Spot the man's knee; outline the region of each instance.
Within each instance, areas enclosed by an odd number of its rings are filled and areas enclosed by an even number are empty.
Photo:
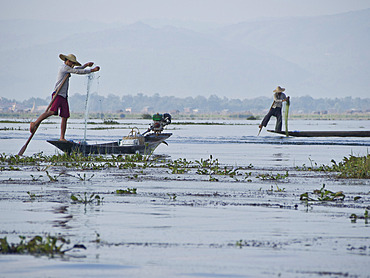
[[[47,113],[48,118],[50,116],[56,115],[59,113],[56,111],[49,110]]]

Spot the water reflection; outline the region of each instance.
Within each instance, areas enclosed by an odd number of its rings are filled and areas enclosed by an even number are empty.
[[[272,161],[288,161],[289,157],[289,155],[285,153],[280,152],[278,153],[273,153],[272,156],[273,157]]]
[[[53,227],[59,227],[65,229],[69,229],[73,228],[67,223],[73,218],[73,215],[69,214],[68,215],[68,210],[69,206],[65,205],[62,205],[52,208],[52,212],[57,215],[59,219],[52,221],[53,225]]]

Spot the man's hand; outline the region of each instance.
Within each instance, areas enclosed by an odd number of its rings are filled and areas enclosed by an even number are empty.
[[[89,62],[85,64],[84,67],[84,68],[89,67],[91,67],[95,64],[93,62]]]
[[[95,72],[100,70],[100,67],[98,66],[94,67],[96,68],[91,69],[91,72]]]

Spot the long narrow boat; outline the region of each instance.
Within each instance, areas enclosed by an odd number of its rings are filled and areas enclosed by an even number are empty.
[[[47,140],[47,142],[53,145],[64,152],[68,154],[75,152],[81,153],[85,155],[96,154],[133,154],[137,153],[147,155],[151,154],[158,146],[159,144],[164,143],[166,144],[165,140],[169,138],[173,133],[152,133],[142,136],[144,140],[133,139],[129,140],[119,140],[112,142],[106,143],[88,144],[84,142],[80,142],[53,140]]]
[[[366,130],[362,131],[288,131],[288,135],[290,136],[299,137],[370,137],[370,131],[364,131]],[[269,132],[285,135],[286,135],[286,131],[282,131],[266,130]]]

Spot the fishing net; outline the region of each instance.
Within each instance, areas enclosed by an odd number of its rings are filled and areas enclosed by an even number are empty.
[[[286,136],[290,135],[288,133],[288,119],[289,111],[290,103],[290,99],[287,99],[285,107],[284,116],[285,124],[285,128]]]
[[[85,105],[85,114],[84,121],[85,119],[84,135],[84,142],[86,142],[86,140],[87,124],[88,118],[89,98],[90,92],[93,82],[96,78],[97,82],[100,76],[98,74],[97,76],[93,73],[91,73],[87,75],[87,89]]]

